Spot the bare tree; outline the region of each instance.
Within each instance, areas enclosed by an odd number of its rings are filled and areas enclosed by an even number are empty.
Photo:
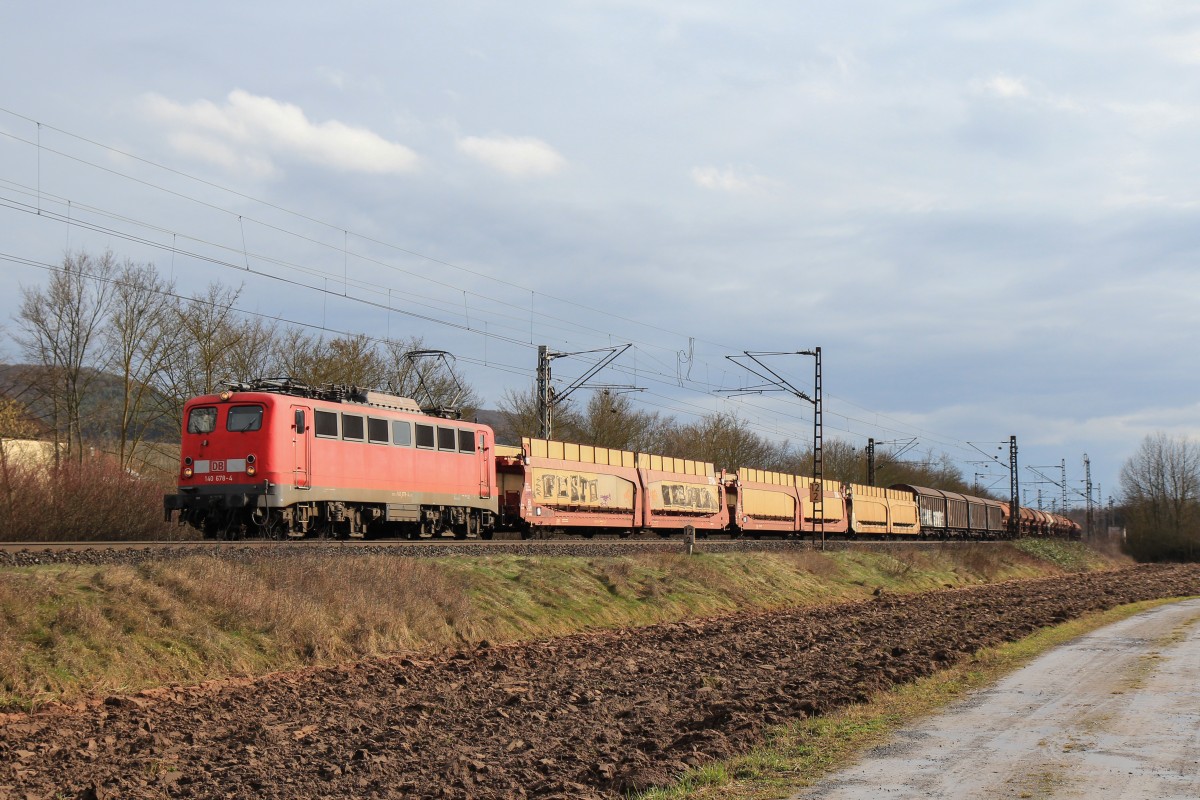
[[[663,450],[668,440],[668,432],[675,425],[672,418],[663,418],[656,412],[639,411],[635,409],[628,395],[613,393],[608,390],[596,390],[592,394],[579,419],[577,425],[580,443],[622,450],[657,453]]]
[[[293,380],[307,382],[307,377],[314,372],[313,365],[316,360],[316,350],[320,339],[308,335],[301,328],[289,327],[283,329],[275,338],[272,360],[276,366],[280,377],[285,377]]]
[[[234,378],[229,369],[229,355],[243,334],[235,315],[234,307],[242,288],[230,288],[214,282],[202,293],[194,295],[186,302],[176,305],[174,324],[178,327],[181,338],[178,346],[173,348],[160,375],[160,388],[168,405],[168,410],[176,425],[181,428],[183,404],[188,398],[213,392]]]
[[[231,322],[236,331],[230,346],[225,355],[226,370],[233,380],[248,380],[265,377],[278,377],[286,375],[277,364],[279,327],[275,320],[268,321],[258,317],[254,317],[237,322]]]
[[[327,340],[320,336],[313,336],[295,328],[288,328],[277,338],[275,360],[284,376],[313,385],[338,384],[352,385],[364,388],[379,388],[387,382],[385,363],[371,339],[364,335],[338,337]]]
[[[822,443],[822,474],[824,479],[839,481],[845,483],[866,483],[865,453],[844,440],[836,438],[825,438]],[[777,449],[782,461],[782,468],[776,467],[777,471],[804,476],[811,476],[813,469],[813,449],[811,441],[801,445],[793,445],[786,441],[780,443]]]
[[[117,432],[119,461],[122,467],[130,468],[136,451],[146,432],[167,410],[153,401],[161,373],[166,369],[179,342],[179,329],[176,324],[174,284],[162,278],[152,264],[136,264],[126,259],[116,273],[109,321],[105,333],[108,356],[107,364],[121,379],[120,413]]]
[[[679,426],[669,435],[664,454],[713,463],[717,468],[735,469],[743,466],[770,469],[778,469],[780,459],[777,447],[753,431],[748,422],[732,413],[714,413],[689,424]]]
[[[498,404],[502,422],[496,429],[497,440],[518,445],[522,437],[537,438],[540,431],[540,419],[536,387],[532,385],[524,391],[506,390]],[[552,433],[555,440],[578,441],[581,424],[580,414],[576,410],[570,399],[554,407]]]
[[[1160,432],[1146,437],[1136,452],[1124,463],[1120,477],[1122,494],[1127,513],[1128,547],[1135,557],[1145,560],[1195,560],[1200,554],[1200,444],[1186,438],[1174,438]]]
[[[363,333],[357,335],[336,337],[326,341],[321,351],[322,359],[318,366],[323,377],[316,382],[354,385],[365,388],[382,388],[387,383],[387,372],[385,363],[374,341]]]
[[[77,459],[83,459],[83,407],[88,388],[96,376],[97,346],[101,337],[112,289],[111,278],[116,268],[115,258],[109,250],[97,258],[85,253],[67,254],[60,269],[54,271],[45,289],[21,288],[22,301],[16,318],[21,330],[15,337],[25,357],[38,367],[36,389],[49,408],[49,424],[54,432],[57,458],[58,442],[65,441],[67,453]]]

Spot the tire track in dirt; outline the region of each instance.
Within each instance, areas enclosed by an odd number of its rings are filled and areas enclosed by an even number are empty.
[[[864,700],[871,692],[930,673],[975,651],[1096,610],[1157,597],[1200,594],[1200,566],[1154,566],[895,597],[815,609],[759,613],[576,636],[529,644],[479,648],[421,658],[392,658],[202,687],[157,690],[28,715],[12,715],[0,724],[0,798],[243,797],[601,798],[668,781],[683,768],[742,752],[760,741],[765,727]]]

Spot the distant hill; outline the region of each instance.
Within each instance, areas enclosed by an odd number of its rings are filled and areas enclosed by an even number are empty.
[[[113,440],[119,437],[121,409],[122,383],[119,376],[95,370],[87,370],[90,382],[80,415],[84,438],[93,441]],[[0,395],[27,405],[31,416],[48,430],[52,429],[52,410],[48,401],[41,397],[36,389],[39,377],[45,373],[46,368],[27,364],[0,364]],[[150,411],[145,417],[148,421],[148,428],[143,438],[147,441],[166,442],[178,442],[179,432],[174,421]],[[161,402],[165,399],[156,393],[151,402]]]
[[[478,409],[473,415],[473,421],[490,426],[496,434],[496,439],[499,444],[519,445],[521,441],[506,441],[507,422],[502,412],[496,410]]]

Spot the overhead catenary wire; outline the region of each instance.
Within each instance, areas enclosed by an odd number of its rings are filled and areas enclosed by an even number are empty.
[[[195,251],[182,249],[175,243],[181,235],[184,239],[242,255],[248,259],[252,254],[256,262],[284,265],[305,274],[323,279],[323,285],[318,286],[251,269],[255,274],[295,286],[321,292],[324,299],[331,293],[328,287],[330,274],[248,250],[243,253],[220,243],[175,232],[128,217],[89,206],[88,210],[101,216],[149,228],[163,234],[171,233],[172,245],[80,220],[74,220],[77,226],[148,246],[170,251],[172,259],[178,254],[242,272],[249,268],[230,260],[219,259]],[[675,385],[688,390],[706,392],[719,388],[713,384],[701,381],[699,389],[695,380],[680,382],[676,373],[669,372],[662,360],[640,350],[662,368],[658,372],[644,369],[632,371],[621,365],[613,365],[612,370],[629,373],[635,378],[652,379],[664,385]],[[398,308],[391,303],[391,292],[389,288],[387,303],[359,297],[350,297],[343,291],[339,296],[367,305],[408,316],[422,321],[435,323],[473,333],[481,332],[468,323],[459,324],[429,315]],[[954,446],[953,442],[940,440],[929,432],[912,426],[904,427],[884,426],[875,421],[855,417],[829,408],[827,415],[841,418],[848,423],[856,422],[875,431],[882,430],[897,433],[906,433],[916,430],[922,432],[926,439],[947,446]],[[744,399],[739,403],[745,408],[755,408],[766,413],[800,422],[808,422],[804,415],[796,415],[778,409],[768,412]],[[865,439],[868,435],[850,427],[828,424],[832,429]],[[487,337],[524,346],[524,341],[515,337],[486,332]],[[355,280],[350,282],[357,288],[371,290],[377,288],[372,284]],[[425,302],[450,308],[450,304],[441,302],[434,298],[423,297]],[[43,216],[53,219],[57,216],[44,209]],[[19,207],[0,199],[0,206]],[[328,330],[324,321],[313,328]],[[831,398],[841,402],[842,398],[829,394]],[[463,358],[467,363],[471,363],[470,359]],[[70,202],[63,199],[58,199],[64,203]]]
[[[172,250],[172,257],[177,252],[199,260],[243,272],[243,267],[235,262],[217,259],[197,252],[184,251],[173,245],[169,247],[163,243],[79,220],[74,220],[76,225],[149,246]],[[428,315],[389,306],[364,298],[350,297],[356,302],[381,308],[420,320],[435,323],[465,331],[474,332],[466,325],[455,323]],[[328,287],[328,275],[318,270],[310,270],[310,274],[323,276],[326,282],[324,286],[319,287],[267,273],[255,273],[271,279],[295,286],[321,292],[324,298],[330,294]],[[796,415],[777,409],[770,411],[742,399],[739,406],[760,413],[768,413],[776,417],[783,416],[799,422],[807,422],[804,416]],[[643,380],[650,378],[664,385],[671,385],[675,383],[674,377],[665,371],[655,373],[644,370],[632,372],[635,378],[640,375]],[[315,329],[345,335],[355,335],[351,332],[332,329],[326,325],[323,312],[322,325],[314,325],[295,320],[285,320],[292,324],[296,324]],[[707,409],[688,403],[684,409],[674,405],[668,409],[682,413],[707,413]],[[832,429],[854,436],[867,437],[862,433],[845,426],[830,425]],[[490,334],[494,338],[524,346],[524,341],[513,338]],[[830,415],[840,417],[848,422],[856,421],[871,424],[864,420],[858,420],[831,410]],[[466,363],[487,364],[484,360],[460,357]],[[770,430],[769,426],[764,425],[761,421],[755,420],[754,428],[760,430]],[[683,389],[708,393],[702,389],[698,389],[684,385]],[[898,433],[908,432],[903,429],[883,428]],[[628,371],[626,367],[616,366],[616,371]],[[521,369],[518,374],[529,375],[529,370]],[[264,256],[263,261],[279,261]],[[215,243],[210,243],[217,247],[231,249]],[[173,241],[177,238],[177,234],[172,233]],[[195,242],[195,237],[184,237]],[[133,219],[132,224],[142,224]],[[159,229],[164,233],[169,232],[165,229]],[[44,267],[53,268],[52,264]],[[1,200],[0,205],[5,205]]]
[[[237,216],[241,225],[246,221],[324,247],[337,247],[297,231],[237,213],[232,210],[57,149],[48,148],[42,140],[42,128],[146,165],[279,212],[343,233],[343,295],[348,299],[400,314],[515,344],[532,346],[535,338],[535,319],[546,329],[554,329],[548,321],[562,323],[561,332],[580,331],[611,336],[611,332],[579,324],[578,320],[560,319],[544,313],[540,318],[535,315],[535,303],[538,293],[550,300],[645,328],[728,350],[736,349],[700,337],[690,336],[666,328],[525,287],[516,282],[475,270],[373,237],[355,233],[356,238],[401,253],[509,287],[530,292],[530,342],[496,333],[496,325],[484,320],[481,330],[474,329],[467,314],[466,297],[473,295],[497,306],[516,307],[494,297],[464,290],[459,286],[432,278],[362,254],[354,253],[355,258],[463,293],[465,324],[456,324],[429,314],[423,314],[393,307],[390,294],[387,304],[349,295],[349,285],[368,291],[379,288],[373,285],[361,285],[349,278],[348,260],[351,252],[348,246],[350,231],[346,228],[224,186],[60,128],[55,127],[0,106],[0,111],[37,125],[38,135],[34,142],[1,130],[0,135],[36,147],[38,155],[38,182],[35,188],[37,200],[34,212],[43,216],[44,195],[41,178],[41,157],[44,152],[54,154],[190,202],[197,203],[218,212]],[[963,441],[927,430],[879,412],[874,412],[852,401],[827,393],[829,398],[876,415],[875,421],[854,417],[829,409],[825,412],[843,419],[847,424],[856,423],[875,431],[881,430],[901,434],[919,432],[924,440],[966,452]],[[636,373],[641,380],[653,379],[666,385],[681,386],[686,391],[704,393],[710,392],[717,386],[707,381],[679,381],[677,360],[668,370],[665,361],[654,356],[655,349],[670,352],[673,361],[677,352],[676,347],[636,341],[637,351],[658,365],[659,370],[649,370],[644,366]],[[160,227],[160,233],[172,236],[172,245],[166,246],[147,238],[93,225],[90,229],[169,251],[173,261],[177,252],[184,254],[175,244],[180,235],[197,242],[204,240]],[[196,253],[187,253],[187,257],[244,271],[250,271],[250,250],[246,247],[243,228],[242,266]],[[254,272],[270,279],[328,294],[328,287],[314,286],[265,272]],[[743,400],[740,407],[754,410],[758,413],[780,415],[802,421],[802,416],[757,407]],[[65,224],[87,226],[76,219],[72,219],[70,209],[80,207],[69,199],[63,199],[68,208]],[[314,277],[328,277],[329,272],[288,264],[286,268],[299,269]],[[115,215],[117,219],[131,225],[151,225],[123,215]],[[866,438],[867,434],[847,428],[834,428],[855,436]],[[281,260],[264,257],[263,263],[272,263],[283,267]],[[494,324],[505,317],[492,309]],[[428,298],[436,306],[446,307],[444,301]],[[207,246],[225,248],[220,243],[206,241]],[[892,426],[879,425],[879,418],[891,421]],[[465,363],[475,363],[470,357],[460,357]],[[530,374],[532,370],[520,369],[521,374]],[[486,358],[476,363],[489,365]],[[704,360],[707,375],[710,365]],[[19,186],[10,180],[3,182]],[[13,209],[17,206],[1,204]],[[291,323],[305,325],[297,320]],[[613,365],[619,372],[622,367]]]
[[[269,320],[307,329],[346,337],[358,335],[354,332],[278,315],[272,315],[234,306],[232,310],[239,315]],[[646,394],[662,401],[657,403],[646,401],[645,405],[679,413],[700,416],[710,413],[711,409],[705,406],[652,392]],[[500,372],[528,377],[532,377],[532,370],[525,366],[500,363],[467,357],[457,357],[459,361]],[[61,267],[57,265],[38,261],[9,253],[0,252],[0,260],[32,267],[49,272],[59,271]],[[159,291],[157,293],[180,301],[214,304],[202,297],[188,296],[177,292]],[[112,276],[104,277],[89,273],[80,273],[89,279],[111,283],[119,283],[118,279]],[[751,428],[763,432],[773,432],[771,427],[760,422],[748,420]],[[385,343],[383,338],[364,335],[367,340],[376,343]],[[848,433],[854,433],[846,428],[835,428]],[[704,395],[710,399],[719,399],[709,395]]]

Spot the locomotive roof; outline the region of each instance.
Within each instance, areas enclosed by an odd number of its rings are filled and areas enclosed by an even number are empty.
[[[274,393],[332,402],[347,402],[413,413],[425,413],[416,401],[411,398],[378,391],[362,389],[356,386],[329,384],[317,387],[287,378],[267,379],[260,378],[246,382],[230,383],[228,387],[230,391]]]

